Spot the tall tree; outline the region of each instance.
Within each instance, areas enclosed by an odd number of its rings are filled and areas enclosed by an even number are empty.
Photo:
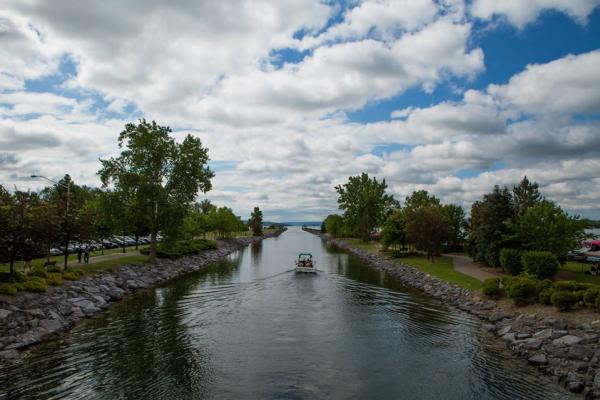
[[[211,189],[211,179],[214,175],[207,165],[209,160],[207,148],[202,147],[200,139],[188,134],[182,143],[177,143],[170,135],[171,131],[169,127],[158,125],[155,121],[149,122],[142,118],[138,124],[128,123],[119,135],[118,144],[121,151],[119,157],[101,160],[102,166],[99,172],[104,187],[113,184],[116,190],[130,194],[146,219],[151,238],[150,251],[150,262],[156,262],[156,238],[159,231],[169,230],[174,226],[180,226],[189,206],[195,199],[199,191],[206,192]]]
[[[376,227],[382,224],[386,216],[397,204],[392,195],[386,194],[387,185],[384,178],[380,183],[376,178],[369,178],[368,174],[363,173],[359,176],[350,177],[346,184],[336,186],[335,188],[339,195],[338,200],[338,205],[340,209],[344,211],[344,218],[345,222],[352,232],[360,237],[365,241],[369,239],[371,231]]]
[[[401,249],[405,247],[407,243],[406,218],[405,214],[402,209],[397,209],[389,215],[384,224],[381,233],[381,241],[384,246],[395,248],[399,245]]]
[[[406,229],[410,242],[419,249],[425,251],[429,260],[434,263],[434,257],[441,252],[442,244],[450,238],[450,228],[446,216],[440,207],[430,205],[426,205],[417,209],[417,210],[407,216]]]
[[[449,225],[450,235],[448,240],[450,249],[445,251],[455,251],[463,246],[466,238],[467,224],[464,210],[461,206],[454,204],[447,204],[442,206],[442,209],[445,215]]]
[[[260,211],[259,207],[254,207],[253,211],[248,222],[249,227],[252,229],[254,235],[257,236],[262,236],[263,215],[262,211]]]
[[[330,214],[332,215],[328,215],[324,221],[325,232],[332,236],[337,237],[342,236],[344,232],[344,223],[343,219],[340,215],[334,214]]]
[[[526,175],[518,185],[513,187],[513,196],[515,211],[517,215],[521,215],[529,208],[535,205],[544,199],[539,191],[539,185],[535,182],[530,182]]]
[[[405,202],[402,209],[406,216],[407,216],[421,208],[426,206],[441,207],[441,203],[439,199],[433,195],[431,195],[425,190],[414,191],[410,196],[405,197]]]

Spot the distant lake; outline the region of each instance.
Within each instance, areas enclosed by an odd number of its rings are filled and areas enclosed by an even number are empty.
[[[585,231],[587,232],[585,233],[590,233],[594,235],[596,236],[594,237],[596,237],[600,236],[600,229],[590,229]]]

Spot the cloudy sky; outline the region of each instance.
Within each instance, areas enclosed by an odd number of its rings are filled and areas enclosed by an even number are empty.
[[[246,217],[253,205],[260,205],[269,220],[316,220],[337,209],[334,186],[363,171],[387,180],[391,191],[400,199],[416,189],[426,189],[444,199],[467,207],[495,185],[514,185],[524,174],[539,182],[544,193],[570,211],[589,217],[600,217],[600,0],[399,0],[395,1],[229,0],[216,1],[100,0],[1,0],[0,5],[0,182],[8,187],[37,190],[44,184],[27,178],[34,173],[57,178],[69,172],[78,183],[98,186],[98,159],[117,154],[116,140],[125,123],[143,117],[171,126],[179,139],[187,132],[199,136],[210,150],[211,166],[215,171],[214,188],[206,197]]]

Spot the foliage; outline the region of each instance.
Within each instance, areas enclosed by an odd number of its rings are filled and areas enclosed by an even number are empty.
[[[516,216],[521,215],[530,208],[542,201],[543,197],[539,191],[539,185],[535,182],[530,182],[526,175],[518,185],[512,188],[515,211]]]
[[[592,287],[585,290],[583,297],[584,304],[590,307],[595,307],[596,301],[600,294],[600,288],[596,287]]]
[[[40,266],[35,266],[37,267],[33,267],[31,271],[29,271],[27,275],[30,277],[35,277],[46,278],[47,276],[47,272],[44,267]]]
[[[496,299],[500,297],[504,294],[504,290],[500,286],[501,280],[498,278],[489,278],[483,281],[482,288],[482,292],[485,296],[489,298]]]
[[[46,282],[50,285],[54,286],[58,286],[62,285],[63,281],[63,276],[59,273],[48,273],[46,278]]]
[[[539,290],[539,283],[536,279],[525,275],[514,277],[509,279],[505,279],[506,291],[509,298],[513,300],[514,304],[520,306],[527,305],[535,300]]]
[[[405,219],[403,209],[396,209],[389,215],[384,224],[381,233],[381,243],[387,248],[391,247],[395,249],[397,247],[404,248],[408,240],[407,236]]]
[[[431,195],[425,190],[420,190],[418,191],[414,191],[411,195],[406,197],[402,209],[406,217],[410,217],[413,213],[424,207],[430,206],[433,207],[441,207],[441,203],[439,199],[435,196]]]
[[[550,252],[544,251],[526,251],[522,253],[521,261],[525,271],[530,274],[542,279],[552,279],[558,271],[560,265],[555,255]]]
[[[573,308],[577,304],[578,300],[577,296],[574,292],[558,290],[555,290],[551,296],[551,302],[557,309],[561,311],[565,311]]]
[[[140,215],[144,216],[151,236],[150,255],[151,263],[156,261],[156,236],[159,231],[168,231],[180,226],[188,208],[195,199],[199,191],[206,192],[211,189],[211,179],[214,175],[207,165],[209,158],[207,149],[202,146],[200,139],[188,134],[182,143],[177,143],[170,135],[171,131],[170,127],[160,126],[154,120],[150,123],[143,119],[138,124],[128,123],[117,139],[121,152],[119,157],[101,160],[102,167],[99,173],[104,187],[113,184],[117,192],[122,193],[134,203]]]
[[[46,282],[43,278],[39,277],[30,277],[24,284],[24,288],[26,291],[33,292],[46,292],[48,288],[48,286]]]
[[[255,237],[256,236],[260,236],[262,235],[263,227],[263,215],[262,211],[260,211],[259,207],[254,207],[253,211],[248,222],[248,225],[252,231]]]
[[[167,242],[161,242],[157,247],[157,256],[160,258],[176,259],[186,255],[200,254],[203,251],[217,248],[217,243],[213,241],[204,239],[194,239],[192,240],[186,240]],[[142,254],[149,252],[144,250]]]
[[[0,286],[0,294],[9,295],[16,295],[18,291],[18,290],[14,284],[8,283],[1,283]]]
[[[523,266],[521,260],[522,252],[520,249],[508,248],[503,248],[500,252],[499,256],[500,264],[503,270],[508,273],[512,275],[519,275],[523,270]]]
[[[62,277],[63,277],[64,280],[74,281],[79,280],[80,276],[78,273],[72,270],[64,273]]]
[[[449,237],[448,237],[445,251],[456,251],[462,249],[466,239],[467,225],[464,209],[460,206],[455,204],[447,204],[442,206],[442,210],[446,217],[449,229]]]
[[[558,206],[552,202],[545,200],[530,206],[522,212],[514,226],[515,236],[521,244],[524,249],[547,251],[551,252],[560,260],[565,260],[567,253],[578,245],[585,237],[585,222],[576,217],[571,217]]]
[[[512,196],[508,189],[495,186],[493,192],[486,194],[482,201],[475,202],[472,206],[471,211],[471,215],[469,239],[469,250],[471,255],[475,260],[485,262],[490,265],[495,266],[499,266],[499,253],[501,248],[506,247],[510,247],[510,241],[506,238],[511,236],[509,228],[505,222],[511,220],[514,215],[514,205]]]
[[[328,215],[324,221],[325,232],[332,236],[337,237],[343,236],[344,232],[344,223],[343,219],[340,215],[334,214],[330,214],[332,215]]]
[[[450,230],[447,219],[440,207],[432,206],[425,206],[407,215],[406,228],[410,242],[419,249],[425,251],[433,263],[434,256],[440,253],[443,243],[448,240],[450,234]]]
[[[338,200],[338,205],[340,209],[344,211],[344,220],[351,232],[366,241],[369,239],[371,231],[376,227],[382,224],[390,210],[394,208],[397,204],[392,195],[386,194],[387,185],[384,178],[380,183],[376,178],[369,178],[368,174],[363,173],[359,176],[349,177],[348,182],[343,185],[338,185],[335,188],[339,195]]]
[[[550,305],[552,304],[551,297],[554,292],[552,288],[546,288],[541,290],[538,294],[538,298],[539,302],[545,305]]]

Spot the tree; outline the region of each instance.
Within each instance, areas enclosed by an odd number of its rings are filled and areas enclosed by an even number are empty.
[[[60,239],[60,234],[59,225],[61,220],[61,216],[57,207],[56,204],[44,201],[41,201],[32,208],[32,219],[34,240],[40,245],[40,249],[44,252],[49,262],[51,255],[50,250]]]
[[[368,240],[371,232],[375,227],[383,223],[387,215],[397,204],[392,195],[386,194],[387,186],[384,179],[379,183],[376,178],[370,179],[367,173],[363,173],[359,176],[350,177],[346,184],[336,186],[335,189],[339,194],[338,201],[339,208],[344,211],[344,221],[353,234],[357,235],[364,240]]]
[[[405,214],[402,209],[397,209],[389,215],[384,224],[381,233],[381,242],[386,247],[391,247],[395,249],[398,245],[401,248],[405,248],[407,242],[407,238]]]
[[[101,160],[102,166],[99,172],[102,182],[105,187],[111,184],[119,191],[130,194],[135,200],[135,205],[139,208],[140,214],[145,216],[148,229],[151,237],[150,252],[150,262],[156,262],[156,238],[159,231],[173,231],[175,226],[181,226],[186,210],[195,199],[199,191],[206,192],[211,189],[211,179],[214,175],[207,165],[209,160],[207,148],[202,147],[200,139],[188,134],[182,143],[177,143],[170,135],[171,131],[169,127],[158,125],[155,121],[149,122],[142,118],[138,124],[130,123],[125,126],[125,130],[120,133],[118,143],[121,152],[119,157]]]
[[[417,209],[417,210],[407,216],[406,225],[406,229],[410,242],[417,248],[426,252],[428,257],[433,263],[435,255],[440,254],[441,248],[443,244],[450,236],[450,228],[446,216],[440,207],[430,205],[426,205]]]
[[[577,246],[585,237],[585,228],[588,225],[577,217],[571,217],[557,205],[550,201],[544,200],[531,206],[522,214],[514,225],[515,232],[524,249],[551,252],[560,260],[564,261],[568,252]]]
[[[439,199],[435,196],[431,195],[425,190],[418,190],[420,191],[415,191],[409,196],[405,197],[405,202],[402,209],[406,216],[407,216],[423,207],[428,206],[441,207],[441,203]]]
[[[518,247],[513,241],[513,237],[511,229],[508,222],[515,216],[513,198],[509,190],[505,187],[501,189],[499,186],[495,186],[493,191],[485,195],[482,201],[476,202],[472,205],[469,238],[469,250],[472,257],[476,260],[485,262],[490,265],[495,266],[499,266],[499,252],[504,247]]]
[[[325,220],[324,219],[325,232],[332,236],[337,237],[342,236],[344,232],[344,223],[343,219],[340,215],[332,214],[327,216]]]
[[[259,207],[254,207],[254,209],[248,222],[249,227],[252,229],[254,235],[257,236],[261,236],[262,234],[262,228],[263,216],[262,211],[260,211]]]
[[[539,185],[535,182],[531,183],[526,176],[525,176],[518,185],[513,187],[513,198],[514,202],[515,212],[517,216],[522,214],[529,208],[539,203],[543,198],[539,190]]]
[[[464,243],[467,229],[467,224],[464,210],[461,206],[453,204],[442,205],[442,210],[446,217],[449,225],[450,233],[448,240],[448,250],[455,250],[461,248]]]

